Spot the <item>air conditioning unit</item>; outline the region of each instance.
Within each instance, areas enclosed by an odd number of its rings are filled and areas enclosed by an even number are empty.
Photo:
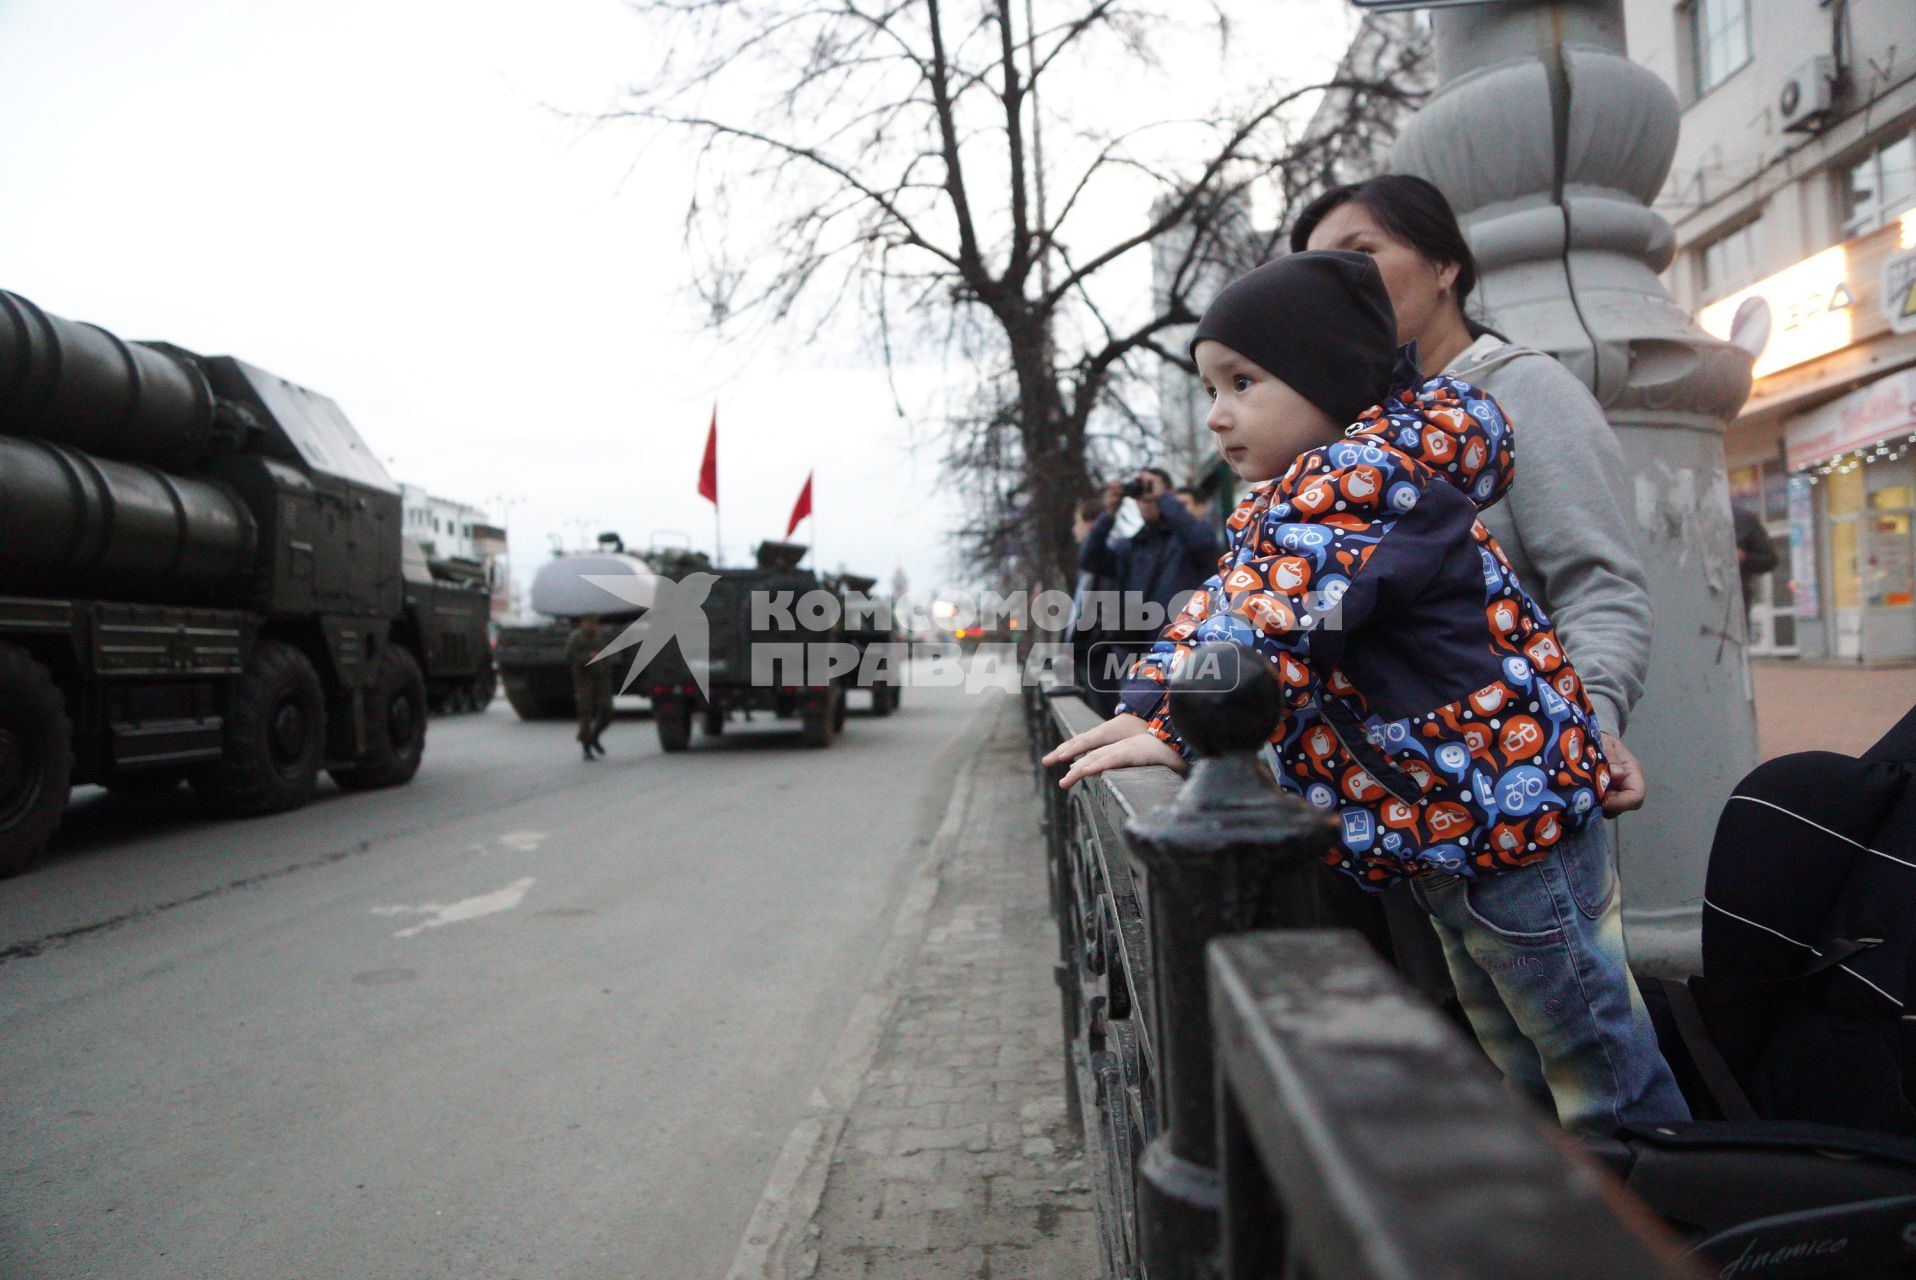
[[[1780,124],[1784,130],[1805,131],[1814,129],[1831,108],[1834,77],[1834,62],[1828,55],[1818,55],[1799,64],[1783,81],[1776,102]]]

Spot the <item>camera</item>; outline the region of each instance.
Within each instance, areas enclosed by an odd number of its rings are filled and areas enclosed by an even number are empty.
[[[1143,496],[1145,492],[1145,485],[1141,478],[1134,477],[1122,484],[1121,491],[1123,496],[1127,498],[1136,499]]]

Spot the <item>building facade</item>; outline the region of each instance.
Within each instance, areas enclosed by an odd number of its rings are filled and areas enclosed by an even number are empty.
[[[405,536],[420,544],[430,561],[465,562],[479,572],[491,593],[490,612],[495,619],[504,619],[513,613],[507,534],[482,508],[432,495],[421,486],[402,484],[402,526]]]
[[[1779,567],[1754,584],[1748,603],[1752,654],[1871,661],[1916,660],[1916,329],[1916,3],[1903,0],[1625,0],[1629,56],[1671,85],[1684,109],[1675,158],[1656,207],[1677,232],[1679,251],[1665,279],[1672,295],[1709,332],[1755,354],[1753,393],[1724,438],[1733,502],[1759,518],[1779,557]]]

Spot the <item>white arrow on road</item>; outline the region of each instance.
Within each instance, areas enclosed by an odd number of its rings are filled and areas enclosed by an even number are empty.
[[[412,914],[422,915],[427,918],[395,933],[395,938],[411,937],[425,930],[462,922],[514,909],[519,905],[536,881],[535,877],[524,877],[498,890],[450,904],[429,903],[416,906],[385,906],[371,908],[372,914],[391,917]]]

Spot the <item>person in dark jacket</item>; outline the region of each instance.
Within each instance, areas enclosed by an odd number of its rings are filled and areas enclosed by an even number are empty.
[[[1179,610],[1188,594],[1202,585],[1213,572],[1224,549],[1222,531],[1195,514],[1176,496],[1170,475],[1159,467],[1140,469],[1132,479],[1139,491],[1134,500],[1143,524],[1129,539],[1112,539],[1112,528],[1125,500],[1125,482],[1113,479],[1103,490],[1104,509],[1083,540],[1078,559],[1080,571],[1114,585],[1122,601],[1123,618],[1111,616],[1110,600],[1097,620],[1101,625],[1103,643],[1092,682],[1110,688],[1134,658],[1149,650],[1163,624]]]
[[[1116,689],[1113,681],[1093,681],[1091,673],[1098,645],[1106,639],[1098,612],[1100,599],[1115,598],[1117,587],[1114,579],[1080,569],[1075,585],[1070,618],[1065,635],[1066,644],[1071,645],[1075,683],[1085,701],[1104,719],[1115,713]],[[1081,555],[1106,508],[1102,498],[1087,498],[1080,503],[1073,520],[1073,540]]]
[[[1779,560],[1769,535],[1761,520],[1753,511],[1741,506],[1732,506],[1734,536],[1747,616],[1758,582],[1777,567]]]

